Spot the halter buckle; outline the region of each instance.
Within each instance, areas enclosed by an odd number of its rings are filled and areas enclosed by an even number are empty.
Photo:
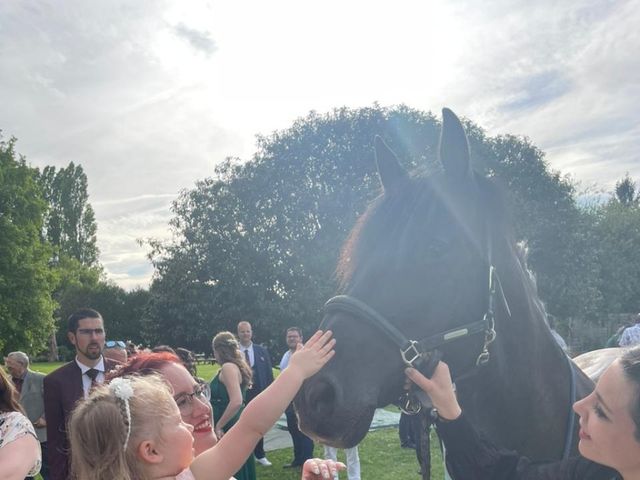
[[[419,343],[415,341],[410,339],[408,348],[402,349],[401,347],[400,351],[403,361],[409,366],[414,367],[413,362],[420,358],[422,355],[418,350],[416,346]],[[409,360],[407,357],[408,354],[414,355]]]

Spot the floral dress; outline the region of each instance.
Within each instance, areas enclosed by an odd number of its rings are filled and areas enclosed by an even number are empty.
[[[0,449],[12,442],[26,435],[30,434],[37,439],[34,429],[30,421],[24,415],[19,412],[2,412],[0,415]],[[35,476],[40,471],[41,463],[41,453],[38,443],[38,458],[30,470],[27,476]]]

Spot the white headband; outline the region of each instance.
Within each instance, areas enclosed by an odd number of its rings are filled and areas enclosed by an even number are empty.
[[[126,450],[131,432],[131,415],[130,411],[129,400],[134,394],[133,388],[129,379],[119,377],[112,380],[109,385],[109,389],[117,398],[123,402],[125,409],[125,422],[127,429],[123,450]]]

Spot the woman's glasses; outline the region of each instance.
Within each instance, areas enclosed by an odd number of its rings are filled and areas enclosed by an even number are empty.
[[[105,342],[105,347],[108,348],[114,348],[118,347],[124,349],[126,348],[126,344],[122,341],[118,341],[110,340]]]
[[[208,403],[211,396],[210,386],[205,383],[200,383],[194,386],[193,393],[182,393],[175,397],[174,398],[182,416],[188,416],[192,414],[193,410],[194,398],[195,398],[204,403]]]

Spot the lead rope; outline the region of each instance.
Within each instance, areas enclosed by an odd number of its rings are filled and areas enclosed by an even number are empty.
[[[576,415],[572,408],[576,400],[576,373],[572,362],[568,355],[566,355],[567,362],[571,373],[570,390],[570,396],[569,415],[564,447],[562,459],[567,459],[571,453],[575,428]]]
[[[418,440],[418,453],[422,479],[427,480],[431,480],[431,465],[430,442],[430,434],[433,421],[430,411],[424,408],[419,416],[420,426],[419,430],[420,432],[420,437]]]

